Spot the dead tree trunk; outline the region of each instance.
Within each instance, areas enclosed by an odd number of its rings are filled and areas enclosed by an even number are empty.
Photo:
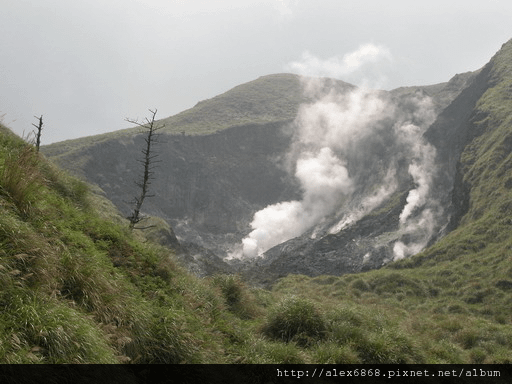
[[[43,124],[43,117],[42,115],[39,117],[35,116],[33,117],[39,120],[38,125],[34,124],[32,124],[36,129],[37,127],[36,140],[36,151],[39,152],[40,143],[41,135]]]
[[[151,181],[153,178],[155,165],[154,164],[158,162],[156,159],[159,155],[154,153],[153,145],[157,143],[157,131],[163,128],[163,126],[157,126],[156,123],[155,118],[157,110],[151,110],[150,108],[151,117],[146,119],[141,123],[136,120],[126,119],[125,120],[136,125],[137,125],[146,130],[145,145],[143,151],[142,149],[143,158],[136,160],[143,165],[143,173],[139,181],[134,182],[140,189],[140,194],[133,199],[134,206],[132,214],[127,218],[130,222],[129,227],[131,229],[144,229],[142,228],[135,228],[135,225],[140,222],[142,218],[140,213],[142,205],[146,197],[154,196],[148,194]]]

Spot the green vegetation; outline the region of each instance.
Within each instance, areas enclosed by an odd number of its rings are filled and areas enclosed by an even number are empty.
[[[179,135],[183,132],[188,135],[207,134],[231,127],[247,124],[269,123],[278,121],[291,120],[296,116],[299,106],[305,99],[302,95],[300,80],[297,75],[285,74],[278,74],[261,77],[253,81],[240,85],[226,92],[211,99],[199,102],[195,107],[160,121],[166,125],[165,132]]]
[[[0,144],[0,363],[108,363],[129,361],[143,363],[168,362],[225,362],[227,358],[218,352],[226,336],[219,328],[236,317],[225,311],[222,300],[206,282],[191,277],[173,262],[170,251],[141,241],[129,232],[127,223],[117,224],[102,218],[95,209],[98,197],[91,194],[85,184],[59,171],[28,145],[2,127]]]
[[[320,363],[511,363],[512,359],[512,328],[509,308],[512,302],[512,268],[510,264],[512,241],[504,231],[510,225],[505,222],[481,232],[478,220],[470,222],[424,253],[377,271],[345,276],[290,276],[279,281],[271,291],[247,287],[238,276],[216,276],[204,279],[193,277],[176,263],[172,251],[145,240],[142,234],[129,232],[127,221],[116,216],[114,208],[91,191],[86,184],[63,173],[6,128],[1,127],[0,147],[0,362],[9,363]]]
[[[62,172],[4,126],[0,126],[0,363],[423,363],[512,363],[512,100],[512,41],[492,60],[491,85],[473,111],[473,139],[463,152],[460,166],[469,198],[468,208],[457,229],[419,255],[390,264],[382,269],[353,275],[312,277],[293,275],[279,280],[270,291],[248,287],[236,276],[217,276],[201,279],[192,276],[179,266],[172,251],[154,244],[143,234],[129,231],[128,222],[118,216],[112,204],[92,192],[88,185]]]
[[[316,344],[317,341],[322,339],[326,330],[325,322],[318,310],[312,302],[303,298],[291,296],[284,299],[272,308],[264,325],[263,330],[264,334],[275,340],[281,340],[287,342],[294,341],[299,345],[304,346]]]
[[[200,102],[195,106],[178,114],[158,121],[159,126],[164,125],[161,133],[172,134],[200,135],[209,134],[235,126],[291,120],[296,116],[300,104],[306,100],[302,95],[301,85],[299,76],[290,74],[277,74],[261,77],[253,81],[238,86],[218,96]],[[141,131],[136,128],[127,128],[104,134],[69,140],[45,146],[44,153],[51,157],[65,156],[69,158],[78,153],[84,148],[107,140],[116,139],[122,140]]]

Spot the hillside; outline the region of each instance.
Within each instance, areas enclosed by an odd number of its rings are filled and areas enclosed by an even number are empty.
[[[0,133],[0,277],[1,290],[0,339],[0,363],[102,363],[135,362],[141,363],[222,362],[217,353],[224,337],[214,334],[222,329],[223,308],[222,299],[211,286],[191,277],[176,265],[170,250],[144,243],[144,238],[129,232],[124,221],[110,202],[91,192],[86,184],[63,173],[2,125]],[[213,344],[210,350],[199,348],[206,340]],[[213,321],[220,326],[206,326]]]
[[[4,127],[0,127],[0,279],[2,295],[0,301],[0,363],[336,363],[512,363],[512,329],[509,307],[511,299],[510,241],[487,249],[488,253],[470,248],[456,257],[447,257],[434,250],[376,271],[350,275],[309,277],[297,275],[280,280],[271,291],[249,288],[237,277],[222,275],[198,280],[179,267],[172,252],[147,241],[143,233],[130,233],[127,223],[110,203],[90,190],[86,184],[62,172]],[[245,368],[240,377],[244,381],[265,373]],[[451,250],[448,240],[453,234],[438,244]]]
[[[238,86],[222,94],[207,100],[201,101],[195,106],[176,115],[159,120],[159,124],[164,126],[163,132],[170,134],[203,135],[214,133],[235,126],[250,124],[261,124],[289,120],[294,118],[301,103],[308,99],[303,95],[299,76],[290,74],[276,74],[261,77],[253,81]],[[65,156],[86,146],[90,146],[109,140],[132,136],[138,133],[139,129],[135,128],[130,128],[99,135],[69,140],[59,143],[46,146],[45,151],[50,157]],[[337,87],[352,87],[349,84],[336,80]]]
[[[414,259],[414,264],[431,264],[432,260],[445,259],[464,258],[468,255],[483,260],[490,257],[496,260],[503,258],[510,260],[512,201],[512,102],[510,96],[510,90],[512,86],[512,41],[508,41],[482,71],[486,81],[486,86],[481,88],[481,95],[474,103],[474,108],[463,115],[465,119],[459,122],[461,132],[458,137],[461,154],[455,167],[456,171],[453,195],[453,202],[456,209],[451,223],[454,230],[439,242]],[[447,124],[454,123],[443,118],[436,127],[435,134],[439,134]],[[406,260],[402,265],[409,265]]]
[[[198,102],[196,106],[170,117],[161,119],[158,124],[166,126],[163,131],[168,134],[205,135],[217,132],[228,128],[250,124],[265,124],[293,120],[296,115],[301,104],[310,101],[311,97],[304,94],[300,76],[291,74],[274,74],[261,77],[253,81],[238,86],[222,94],[209,99]],[[420,89],[433,98],[439,109],[446,107],[476,73],[469,73],[457,75],[448,82],[429,86],[405,87],[396,89],[391,92],[400,96],[413,93]],[[65,158],[75,151],[104,141],[132,136],[138,132],[138,128],[130,128],[109,133],[69,140],[45,146],[45,153],[49,156],[54,158],[61,157]],[[353,89],[354,86],[339,80],[328,79],[325,86],[324,92],[328,92],[331,87],[337,90]],[[74,169],[79,171],[79,166]]]
[[[480,71],[456,76],[443,85],[373,92],[321,78],[317,95],[296,106],[296,117],[272,120],[268,118],[227,127],[213,133],[165,134],[159,148],[161,173],[152,186],[155,195],[144,207],[156,227],[131,233],[125,219],[135,187],[131,185],[138,170],[136,155],[144,139],[139,135],[117,133],[108,139],[95,137],[49,146],[42,156],[3,126],[0,130],[0,343],[0,363],[124,362],[129,363],[504,363],[512,363],[512,252],[512,39]],[[244,90],[270,86],[261,79],[219,97],[197,105],[194,120],[207,122],[203,112],[211,101],[219,111],[233,99],[244,106]],[[271,245],[257,257],[246,256],[227,264],[220,258],[238,247]],[[302,232],[272,246],[275,234],[296,225]],[[54,162],[85,177],[87,183],[65,173]],[[291,80],[289,76],[277,75],[272,81]],[[280,219],[272,213],[293,213]],[[227,107],[223,116],[237,115]],[[181,243],[176,245],[171,226]],[[253,105],[248,110],[262,111]]]
[[[295,75],[280,74],[265,76],[237,87],[221,95],[199,103],[192,109],[158,122],[166,127],[157,148],[160,161],[152,188],[155,196],[147,200],[143,208],[147,214],[163,218],[173,229],[181,243],[189,247],[189,255],[185,257],[198,275],[205,275],[210,268],[202,264],[219,264],[218,259],[233,253],[250,232],[254,214],[269,205],[301,199],[301,187],[287,164],[290,150],[296,140],[296,118],[300,110],[324,97],[357,93],[358,88],[333,79],[302,79]],[[133,182],[139,168],[137,161],[143,139],[137,129],[57,143],[43,147],[42,151],[56,163],[100,187],[125,216],[131,207],[125,202],[131,201],[137,190]],[[477,73],[467,73],[456,76],[447,83],[430,86],[401,88],[390,92],[381,91],[376,94],[383,102],[392,106],[392,116],[383,117],[373,125],[387,127],[373,139],[375,148],[365,147],[345,154],[350,157],[351,173],[356,174],[361,186],[354,194],[354,199],[347,207],[354,207],[362,202],[356,195],[366,196],[378,190],[386,171],[381,168],[377,171],[374,166],[382,162],[381,154],[402,151],[397,147],[389,152],[378,141],[391,142],[399,136],[392,126],[406,116],[422,121],[414,116],[418,97],[432,99],[432,113],[437,114],[471,82]],[[385,161],[388,168],[399,162],[407,174],[408,154],[404,160],[396,161],[390,156]],[[380,254],[372,264],[378,268],[389,255],[387,251]],[[403,190],[410,186],[410,180],[400,176]],[[374,153],[373,157],[360,159],[365,150]],[[363,247],[355,257],[362,258],[368,251]],[[322,274],[330,268],[326,266],[316,272]],[[341,211],[330,220],[340,220]],[[313,85],[314,92],[307,91]],[[366,166],[357,168],[362,162]]]
[[[501,114],[507,116],[503,109],[508,99],[487,95],[506,94],[502,89],[507,89],[509,80],[503,67],[509,54],[510,42],[485,66],[477,72],[455,76],[443,89],[452,89],[451,95],[457,95],[436,114],[435,120],[422,132],[421,139],[415,138],[416,145],[423,148],[424,153],[430,148],[430,160],[401,160],[405,165],[396,169],[396,175],[409,175],[398,181],[392,193],[385,197],[376,208],[359,213],[357,204],[347,204],[322,223],[298,236],[269,249],[263,258],[257,259],[239,269],[249,280],[270,284],[277,279],[292,273],[314,276],[330,273],[337,275],[379,268],[404,256],[397,252],[397,245],[411,253],[416,253],[427,246],[433,244],[458,226],[469,205],[469,183],[462,174],[467,162],[467,153],[473,145],[472,140],[484,133],[480,120],[488,122],[489,113],[481,109],[480,105],[500,105]],[[372,164],[381,164],[396,158],[397,154],[405,150],[388,141],[386,151],[380,147],[383,139],[374,139],[376,145],[367,139],[365,155],[357,160],[358,170],[351,173],[363,175],[364,182],[357,182],[357,196],[373,196],[364,189],[385,189],[386,182],[375,178],[376,170]],[[486,156],[503,158],[505,151],[508,125],[492,120],[500,127],[496,142],[480,152],[480,167],[489,167]],[[409,226],[402,222],[401,217],[413,194],[421,189],[422,179],[425,194],[421,203],[415,207],[411,217],[417,221]],[[484,182],[494,191],[486,191],[491,195],[497,195],[496,187],[502,184],[500,178],[506,176],[506,165],[494,165],[502,170],[498,178]],[[390,92],[407,106],[410,101],[411,91],[418,93],[413,89],[401,88]],[[341,230],[331,231],[337,222],[343,222],[353,217],[359,217]],[[443,94],[437,85],[420,89],[421,94],[436,91],[437,96]],[[419,169],[416,175],[410,174],[411,166]],[[454,93],[455,84],[464,84],[460,90]],[[371,171],[364,173],[360,164]],[[381,129],[375,133],[383,138]],[[497,217],[493,213],[488,218]]]

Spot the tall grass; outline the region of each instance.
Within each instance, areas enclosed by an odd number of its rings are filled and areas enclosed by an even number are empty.
[[[256,299],[250,294],[248,289],[239,277],[232,275],[215,275],[212,280],[212,285],[220,290],[220,293],[224,299],[228,310],[240,318],[245,320],[257,317],[261,312],[256,303]]]
[[[270,310],[262,330],[264,334],[276,340],[281,340],[285,342],[293,341],[302,346],[311,345],[324,338],[326,329],[325,321],[322,315],[313,303],[309,300],[300,297],[292,296],[285,298]]]
[[[10,200],[17,208],[22,215],[28,215],[34,202],[37,200],[39,191],[41,190],[43,181],[38,167],[39,161],[38,156],[31,145],[26,145],[4,152],[0,165],[0,193]]]

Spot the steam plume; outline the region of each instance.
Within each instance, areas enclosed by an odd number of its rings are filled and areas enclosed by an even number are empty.
[[[295,176],[299,179],[304,190],[304,198],[300,201],[283,202],[271,205],[256,213],[251,224],[254,229],[247,238],[243,239],[243,252],[245,256],[253,257],[282,242],[301,234],[331,212],[341,195],[352,192],[352,184],[347,171],[340,159],[335,156],[330,148],[325,147],[320,149],[317,153],[307,152],[298,160]]]
[[[347,94],[340,94],[330,92],[316,102],[302,106],[295,121],[295,139],[288,157],[295,175],[303,189],[303,197],[301,201],[284,202],[271,205],[256,213],[251,224],[253,231],[243,241],[243,252],[245,256],[253,257],[280,243],[297,236],[318,223],[327,215],[336,210],[344,197],[350,195],[354,190],[354,182],[351,178],[344,159],[344,153],[349,151],[351,146],[356,145],[372,132],[370,123],[382,117],[386,112],[386,103],[373,92],[361,88]]]
[[[398,164],[408,164],[406,169],[415,185],[408,195],[407,202],[400,215],[400,234],[407,234],[409,241],[396,241],[393,245],[393,258],[401,258],[417,252],[425,246],[432,234],[439,214],[439,208],[429,196],[434,175],[435,149],[423,140],[422,135],[434,118],[432,102],[429,98],[421,95],[411,98],[406,106],[398,106],[384,93],[370,90],[364,87],[356,88],[346,85],[341,87],[332,80],[304,77],[304,93],[315,101],[301,106],[293,125],[293,142],[286,157],[287,169],[299,181],[302,192],[302,199],[270,205],[256,213],[251,224],[252,230],[242,243],[243,255],[249,257],[257,256],[274,246],[299,235],[312,228],[318,228],[328,215],[338,218],[338,223],[325,230],[330,233],[335,233],[354,222],[379,205],[397,189],[397,174],[400,169]],[[349,74],[379,60],[391,61],[391,56],[385,48],[366,44],[353,53],[323,62],[308,54],[303,55],[303,61],[290,64],[295,70],[333,75]]]
[[[391,63],[393,60],[391,53],[386,47],[369,43],[359,46],[357,50],[346,54],[342,56],[336,56],[325,59],[318,58],[308,51],[303,52],[301,60],[293,62],[288,65],[288,69],[303,76],[314,77],[320,77],[341,78],[347,81],[359,84],[359,80],[366,82],[377,74],[379,81],[383,80],[379,68],[383,68],[386,63]]]

